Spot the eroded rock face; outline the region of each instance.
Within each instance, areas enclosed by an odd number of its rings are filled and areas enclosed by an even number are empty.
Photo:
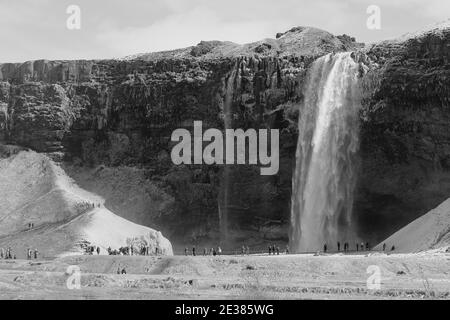
[[[287,241],[290,212],[291,184],[298,130],[297,119],[303,97],[303,81],[309,66],[316,58],[330,52],[356,49],[360,46],[349,36],[336,37],[319,29],[299,27],[277,35],[277,39],[269,39],[245,45],[214,41],[202,42],[197,46],[173,51],[135,56],[125,60],[81,61],[38,61],[21,64],[4,64],[0,66],[0,139],[5,142],[19,144],[41,152],[61,152],[76,178],[101,166],[108,168],[98,176],[126,193],[127,184],[111,178],[109,172],[118,172],[116,176],[126,176],[127,170],[136,169],[143,178],[134,177],[126,182],[135,184],[130,190],[141,188],[148,195],[138,198],[132,208],[133,216],[127,217],[129,206],[125,200],[134,196],[114,197],[113,188],[102,188],[86,180],[81,185],[95,189],[117,213],[137,223],[144,223],[162,231],[175,245],[182,242],[213,243],[223,240],[222,244],[244,241],[250,245],[276,241]],[[362,232],[373,232],[373,238],[379,238],[437,205],[449,191],[448,80],[448,32],[443,38],[433,33],[416,40],[394,43],[382,43],[364,50],[373,67],[364,80],[367,85],[362,116],[362,151],[361,176],[355,207],[356,222]],[[225,109],[229,110],[230,127],[239,128],[280,128],[280,170],[277,176],[261,176],[257,166],[174,166],[170,159],[172,130],[179,128],[192,129],[194,120],[202,120],[204,128],[224,128]]]
[[[287,240],[287,229],[289,218],[292,167],[296,144],[298,105],[302,98],[302,82],[310,63],[316,58],[329,52],[346,50],[359,44],[341,40],[326,32],[312,28],[295,28],[274,39],[269,39],[245,45],[216,41],[202,42],[194,47],[161,53],[146,54],[122,61],[37,61],[20,64],[5,64],[0,67],[0,137],[5,141],[28,147],[41,152],[62,152],[73,177],[80,179],[79,184],[105,197],[109,206],[117,213],[135,222],[149,225],[163,231],[172,240],[216,243],[220,240],[248,239],[253,237],[256,244],[264,237],[270,240]],[[281,130],[280,171],[277,176],[262,177],[257,166],[232,166],[226,169],[218,166],[174,166],[170,159],[172,130],[179,128],[192,129],[194,120],[202,120],[204,128],[224,128],[225,106],[228,110],[229,126],[236,128],[277,128]],[[143,178],[131,177],[127,180],[113,179],[105,172],[116,172],[117,176],[126,176],[133,166]],[[109,188],[102,187],[86,177],[86,172],[93,172],[101,180],[114,185]],[[104,165],[106,170],[85,169]],[[115,190],[123,190],[123,197],[118,197]],[[132,191],[140,188],[144,195]],[[126,199],[135,199],[132,206]]]
[[[432,209],[449,197],[450,191],[450,28],[444,28],[431,31],[401,41],[383,42],[367,48],[366,53],[375,68],[365,76],[366,89],[364,93],[361,139],[361,148],[362,158],[360,180],[355,207],[355,216],[359,223],[361,233],[370,234],[374,240],[379,241],[396,231],[407,223]]]

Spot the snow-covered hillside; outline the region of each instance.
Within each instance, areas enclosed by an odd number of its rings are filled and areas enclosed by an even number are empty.
[[[106,253],[108,247],[115,249],[128,244],[133,239],[144,239],[154,253],[156,246],[162,254],[173,255],[171,243],[159,232],[147,227],[136,224],[116,215],[104,207],[102,198],[78,187],[65,173],[63,169],[50,159],[44,155],[29,151],[22,151],[5,159],[0,160],[0,247],[10,247],[21,255],[29,248],[36,248],[46,256],[59,256],[82,251],[81,244],[86,242],[102,248],[102,253]]]
[[[391,249],[395,245],[395,252],[416,252],[434,249],[444,248],[450,245],[450,198],[436,208],[410,223],[398,231],[381,243],[374,249],[378,250],[382,250],[383,243],[386,243],[387,249]]]

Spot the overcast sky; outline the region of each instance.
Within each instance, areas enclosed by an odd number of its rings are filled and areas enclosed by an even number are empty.
[[[251,42],[274,36],[278,32],[286,31],[294,26],[314,26],[328,31],[334,34],[348,34],[354,36],[360,41],[369,42],[396,37],[448,19],[450,15],[450,0],[444,0],[220,0],[69,0],[0,0],[0,62],[17,62],[38,59],[74,59],[123,57],[130,54],[173,49],[197,44],[201,40],[227,40],[239,43]],[[365,11],[369,5],[378,5],[381,10],[381,30],[369,30],[366,26],[368,15]],[[66,12],[68,5],[78,5],[81,10],[81,30],[70,30],[65,26],[69,16]]]

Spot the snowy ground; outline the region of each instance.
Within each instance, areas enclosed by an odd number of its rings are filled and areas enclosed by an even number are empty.
[[[388,250],[395,243],[395,254],[380,253],[380,245],[373,252],[319,255],[305,254],[300,255],[206,256],[93,256],[81,255],[79,244],[82,240],[101,247],[104,254],[107,246],[116,247],[123,246],[129,237],[149,236],[152,242],[171,251],[171,245],[159,232],[127,221],[106,209],[101,198],[78,187],[59,166],[45,156],[30,152],[23,152],[0,161],[0,247],[12,247],[17,260],[0,260],[0,299],[235,299],[239,298],[256,299],[450,299],[450,253],[446,252],[450,242],[450,199],[385,240]],[[81,289],[68,290],[68,266],[79,266],[81,273]],[[38,248],[41,260],[24,260],[27,248]],[[374,278],[379,270],[380,289],[368,288],[367,281]],[[31,230],[26,229],[29,222],[36,224]],[[124,268],[128,274],[116,274]]]
[[[432,249],[437,249],[450,246],[450,199],[448,199],[434,209],[410,223],[392,235],[376,247],[375,250],[381,250],[383,245],[386,244],[386,248],[390,249],[394,244],[396,252],[419,252]]]
[[[102,198],[80,188],[67,176],[62,168],[44,155],[29,151],[22,151],[16,155],[0,160],[0,248],[11,247],[17,258],[24,258],[28,248],[38,250],[42,257],[53,257],[74,254],[79,254],[83,252],[81,244],[86,243],[101,248],[101,253],[106,254],[108,246],[114,249],[127,246],[129,239],[145,239],[153,253],[156,247],[165,254],[172,255],[172,247],[170,243],[160,232],[144,226],[136,224],[116,215],[107,209]],[[29,223],[34,223],[33,228],[29,228]]]
[[[139,256],[72,256],[49,261],[0,260],[0,299],[239,299],[383,299],[450,299],[450,254],[443,252],[429,252],[418,254],[404,254],[386,255],[381,253],[344,255],[340,254],[323,255],[237,256],[204,257],[180,256],[149,257]],[[68,290],[66,283],[69,275],[65,273],[69,265],[78,265],[81,271],[81,289]],[[378,266],[381,277],[380,290],[368,290],[367,280],[371,274],[366,272],[369,266]],[[117,269],[126,269],[127,274],[117,274]]]

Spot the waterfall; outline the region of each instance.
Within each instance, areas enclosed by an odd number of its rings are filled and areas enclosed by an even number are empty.
[[[360,106],[357,87],[358,65],[352,58],[350,53],[329,54],[316,60],[313,64],[308,75],[305,91],[304,107],[300,110],[299,125],[299,136],[296,154],[296,168],[293,178],[290,245],[293,252],[308,252],[321,250],[325,244],[331,249],[336,248],[338,242],[348,242],[353,244],[355,240],[351,225],[351,217],[353,201],[353,194],[356,177],[357,155],[359,140],[359,122],[358,113]]]
[[[219,224],[221,239],[223,241],[222,246],[228,239],[228,210],[230,199],[230,175],[231,173],[229,165],[225,165],[223,169],[221,190],[219,196],[218,206],[219,218]],[[224,122],[224,129],[228,129],[232,128],[233,108],[234,93],[235,88],[239,86],[239,61],[236,61],[228,77],[225,81],[225,91],[223,104]]]

